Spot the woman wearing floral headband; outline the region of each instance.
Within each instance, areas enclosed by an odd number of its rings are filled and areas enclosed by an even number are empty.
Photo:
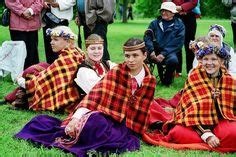
[[[235,140],[236,136],[236,110],[235,106],[236,100],[236,82],[228,72],[224,66],[224,61],[230,57],[228,53],[214,45],[210,44],[203,44],[197,53],[197,57],[200,58],[202,63],[192,71],[185,84],[181,98],[174,115],[173,120],[165,124],[162,128],[167,135],[154,140],[147,140],[148,142],[157,144],[158,142],[162,141],[161,145],[178,149],[190,149],[211,150],[223,152],[236,152],[236,146]],[[168,124],[176,125],[171,130],[167,129]]]
[[[80,49],[75,47],[75,43],[76,35],[72,32],[70,28],[65,26],[59,26],[52,29],[48,29],[47,34],[52,38],[51,45],[54,52],[59,54],[59,58],[50,65],[46,63],[41,63],[37,65],[34,65],[28,69],[25,70],[22,76],[18,77],[16,81],[20,88],[17,89],[16,92],[9,95],[6,98],[7,101],[11,102],[14,107],[36,110],[35,111],[47,110],[52,111],[56,111],[60,110],[70,112],[79,101],[81,98],[76,86],[74,84],[74,79],[79,65],[84,59],[84,55]],[[10,96],[14,96],[10,98]]]
[[[135,38],[131,38],[125,43],[123,47],[125,59],[125,63],[119,64],[108,72],[101,81],[97,83],[78,105],[74,113],[69,116],[63,123],[59,119],[43,115],[33,118],[15,137],[31,140],[35,142],[38,142],[48,147],[58,147],[62,149],[73,153],[79,156],[85,156],[88,150],[96,150],[97,152],[108,153],[120,153],[126,151],[133,151],[139,149],[140,145],[139,140],[137,137],[138,134],[143,134],[147,128],[148,122],[150,104],[152,103],[156,84],[155,77],[150,72],[148,68],[144,63],[147,55],[145,49],[145,45],[143,41]],[[36,125],[40,127],[35,127]]]
[[[209,39],[203,39],[203,37],[201,37],[198,39],[194,41],[190,42],[190,50],[191,48],[194,53],[194,51],[197,52],[197,51],[202,44],[203,43],[207,41],[205,40],[210,40],[207,42],[211,42],[212,44],[217,46],[229,54],[230,54],[231,58],[230,60],[226,60],[225,63],[226,68],[228,69],[230,74],[234,77],[236,77],[236,71],[234,67],[236,66],[236,56],[235,56],[233,48],[229,46],[229,45],[224,42],[223,41],[224,36],[225,38],[226,31],[224,27],[220,25],[216,24],[210,26],[209,31],[207,37]],[[198,62],[196,56],[193,63],[193,68],[195,68],[198,64]]]

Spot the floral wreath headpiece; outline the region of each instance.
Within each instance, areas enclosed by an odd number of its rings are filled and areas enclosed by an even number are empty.
[[[75,34],[74,33],[63,30],[56,29],[52,29],[48,28],[46,31],[46,34],[49,36],[63,37],[64,38],[67,40],[70,39],[75,40],[77,38]]]
[[[209,46],[204,46],[200,47],[196,54],[198,58],[202,58],[206,55],[215,53],[213,54],[215,54],[221,58],[225,60],[229,60],[231,57],[228,51],[224,48],[223,47],[219,49],[217,46],[211,45],[207,45]]]

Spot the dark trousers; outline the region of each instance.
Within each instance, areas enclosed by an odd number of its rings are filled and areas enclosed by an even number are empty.
[[[54,26],[45,25],[47,26],[43,27],[43,34],[44,40],[44,44],[46,59],[47,63],[51,64],[52,63],[58,58],[58,54],[54,52],[53,51],[51,47],[50,41],[51,43],[51,37],[46,35],[46,30],[49,28],[53,28]],[[59,26],[61,25],[68,26],[69,24],[68,20],[64,20],[63,22],[58,25]]]
[[[160,79],[162,83],[163,84],[168,86],[169,85],[173,82],[174,78],[174,73],[176,69],[176,66],[179,64],[177,55],[174,52],[173,54],[169,54],[163,61],[164,62],[158,63],[157,64],[158,72]]]
[[[34,64],[35,64],[39,63],[38,48],[38,31],[28,31],[30,32],[22,31],[10,30],[10,34],[12,42],[13,41],[24,41],[26,45],[27,55],[25,60],[24,69],[25,69]]]
[[[192,65],[194,58],[194,54],[189,48],[189,46],[190,40],[194,40],[195,38],[196,30],[197,26],[195,14],[192,12],[189,13],[185,15],[181,15],[179,16],[182,20],[185,26],[185,39],[184,44],[186,55],[186,67],[187,73],[192,69]],[[179,63],[179,69],[177,69],[177,72],[181,72],[182,70],[182,53],[179,53],[178,56],[180,62]]]
[[[231,22],[231,25],[233,33],[233,39],[234,45],[234,49],[236,49],[236,23]]]
[[[102,39],[103,37],[104,43],[104,49],[103,58],[101,59],[106,60],[110,60],[110,57],[107,46],[107,30],[108,24],[106,23],[101,22],[97,22],[94,29],[91,31],[87,26],[86,24],[84,27],[84,37],[86,40],[88,36],[92,34],[96,34],[100,36],[101,36]]]
[[[176,72],[178,73],[182,73],[182,61],[183,63],[182,59],[183,61],[182,56],[182,51],[178,51],[180,52],[176,52],[178,53],[176,54],[178,59],[178,63],[179,63],[176,67]]]

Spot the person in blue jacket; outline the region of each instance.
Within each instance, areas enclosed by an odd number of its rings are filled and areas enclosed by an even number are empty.
[[[174,73],[179,62],[177,57],[177,53],[181,50],[184,43],[185,27],[183,23],[179,18],[175,17],[176,12],[177,14],[176,5],[172,2],[163,2],[161,6],[160,13],[161,11],[161,16],[151,22],[146,32],[145,31],[144,39],[146,47],[148,52],[149,58],[152,62],[156,63],[157,65],[159,76],[162,83],[163,84],[169,86],[173,81],[174,77]]]

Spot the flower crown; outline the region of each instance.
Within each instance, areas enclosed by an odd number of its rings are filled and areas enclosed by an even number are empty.
[[[223,49],[223,47],[219,49],[217,46],[211,45],[207,45],[209,46],[204,46],[198,50],[196,54],[198,58],[202,58],[206,55],[211,54],[215,54],[221,58],[225,60],[229,60],[231,56],[230,55],[224,47]]]
[[[68,40],[68,39],[72,39],[75,40],[76,38],[75,34],[73,34],[69,32],[63,31],[65,30],[52,29],[48,28],[46,31],[46,34],[49,36],[53,36],[62,37]]]
[[[199,49],[204,47],[204,43],[201,41],[198,42],[194,41],[191,40],[189,44],[189,48],[192,50],[199,50]]]
[[[224,27],[220,25],[216,24],[210,26],[209,31],[215,30],[219,31],[222,35],[224,37],[225,37],[226,31]]]

